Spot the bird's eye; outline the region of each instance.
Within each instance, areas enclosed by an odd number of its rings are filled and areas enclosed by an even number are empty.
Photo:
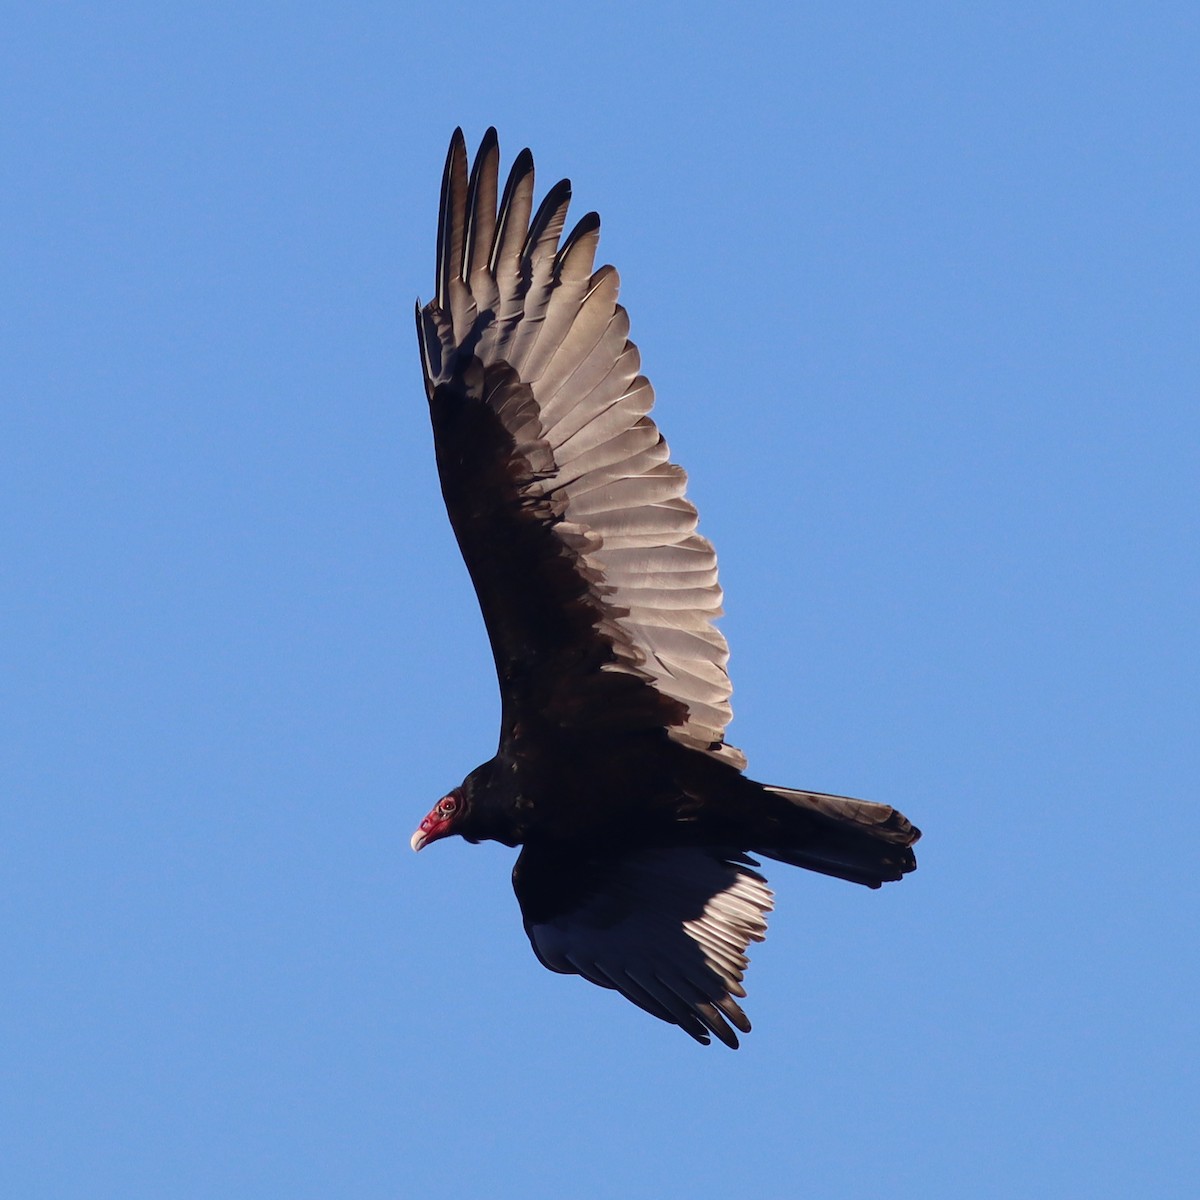
[[[442,802],[440,808],[443,815],[450,815],[457,809],[457,802],[452,799],[447,799]]]

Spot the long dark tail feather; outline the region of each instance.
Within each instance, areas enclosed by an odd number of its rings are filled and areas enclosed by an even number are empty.
[[[891,806],[845,797],[763,785],[763,790],[787,804],[777,807],[779,836],[771,841],[776,844],[754,846],[752,853],[877,889],[884,882],[897,880],[917,867],[912,846],[922,834],[909,820]]]

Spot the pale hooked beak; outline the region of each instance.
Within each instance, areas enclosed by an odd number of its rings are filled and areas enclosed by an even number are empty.
[[[455,788],[452,792],[443,797],[425,817],[411,838],[410,843],[414,852],[419,851],[428,843],[447,836],[451,833],[462,802],[461,791]]]

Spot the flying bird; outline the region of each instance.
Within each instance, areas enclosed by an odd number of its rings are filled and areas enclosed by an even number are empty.
[[[441,186],[434,298],[417,312],[417,329],[441,487],[453,529],[475,588],[494,656],[502,703],[499,749],[434,806],[411,839],[414,851],[449,834],[521,847],[512,882],[535,955],[551,971],[580,974],[707,1044],[713,1035],[732,1049],[751,1027],[740,1005],[749,942],[763,940],[773,899],[754,854],[875,888],[914,869],[918,830],[898,811],[881,803],[757,783],[743,774],[747,758],[724,738],[731,717],[727,643],[713,622],[722,612],[715,553],[685,495],[686,478],[649,415],[654,395],[632,341],[613,266],[593,267],[601,221],[590,211],[562,237],[572,188],[566,179],[552,186],[534,213],[534,164],[528,149],[519,154],[500,194],[497,132],[487,130],[470,170],[462,130],[452,137]]]

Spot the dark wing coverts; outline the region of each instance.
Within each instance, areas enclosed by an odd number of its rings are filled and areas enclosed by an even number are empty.
[[[727,643],[712,623],[722,609],[712,544],[695,532],[697,512],[684,496],[686,478],[648,415],[654,392],[642,374],[625,310],[617,302],[618,276],[610,265],[593,270],[600,220],[590,212],[561,240],[570,193],[567,180],[552,188],[532,219],[533,165],[527,150],[517,158],[497,208],[499,151],[494,130],[488,130],[468,178],[465,143],[457,130],[447,160],[440,213],[436,296],[417,316],[442,485],[448,511],[483,610],[506,705],[503,738],[512,737],[516,712],[565,728],[666,728],[672,739],[741,768],[746,760],[722,739],[730,717]]]

